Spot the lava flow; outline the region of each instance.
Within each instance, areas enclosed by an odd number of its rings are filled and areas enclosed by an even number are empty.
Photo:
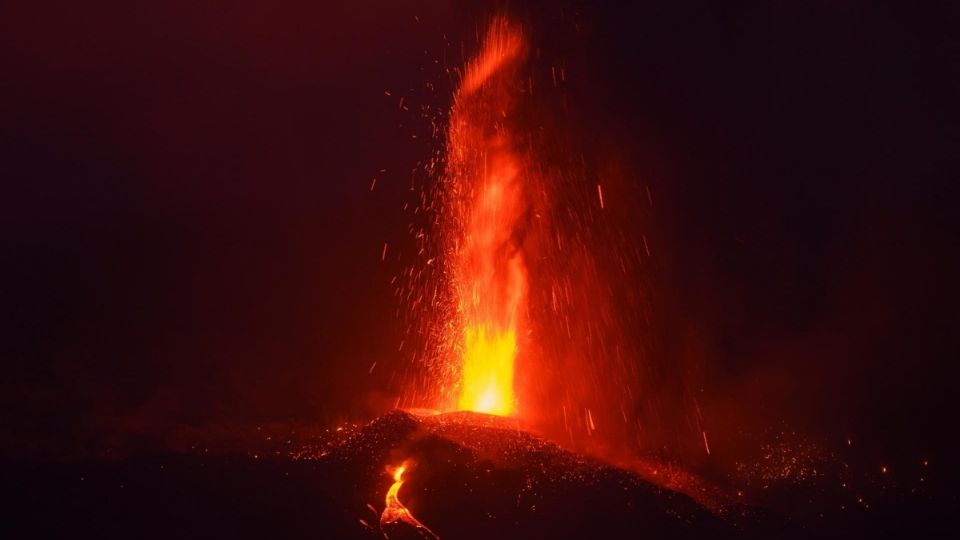
[[[496,77],[523,57],[524,47],[521,32],[501,17],[491,24],[482,52],[467,66],[461,86],[456,95],[449,126],[446,181],[450,229],[462,233],[450,235],[452,281],[460,322],[458,351],[461,359],[456,409],[509,416],[518,412],[514,385],[515,362],[523,352],[519,338],[524,332],[527,289],[527,272],[518,236],[519,227],[526,214],[520,162],[513,135],[504,120],[509,114],[513,99],[502,78]]]
[[[393,483],[386,494],[385,507],[380,518],[380,528],[389,539],[389,530],[401,524],[407,526],[417,533],[421,539],[438,539],[439,537],[415,518],[412,514],[398,499],[399,491],[404,482],[403,475],[407,469],[409,463],[405,461],[400,465],[392,469]]]

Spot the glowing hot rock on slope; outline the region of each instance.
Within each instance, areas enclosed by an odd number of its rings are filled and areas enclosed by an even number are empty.
[[[439,540],[438,536],[416,519],[408,509],[399,501],[398,494],[404,482],[403,476],[410,464],[406,461],[400,466],[389,468],[394,480],[386,495],[384,510],[381,515],[380,522],[381,530],[386,538],[390,538],[391,531],[397,530],[404,531],[404,527],[415,532],[417,537],[427,540]]]

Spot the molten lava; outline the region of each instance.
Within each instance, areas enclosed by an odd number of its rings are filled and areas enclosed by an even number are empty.
[[[439,537],[415,518],[412,514],[398,499],[399,491],[404,482],[403,475],[407,469],[409,463],[405,461],[399,466],[392,468],[393,483],[387,492],[385,501],[386,505],[380,517],[380,523],[381,529],[387,538],[391,529],[407,526],[417,532],[419,537],[429,539],[438,539]]]
[[[523,351],[518,338],[524,333],[527,292],[527,272],[517,233],[529,206],[525,200],[519,155],[508,122],[514,97],[505,73],[522,58],[524,47],[521,32],[501,17],[492,23],[481,52],[467,67],[451,113],[448,136],[446,181],[453,220],[450,229],[459,233],[451,235],[452,284],[460,322],[458,351],[460,356],[457,409],[509,416],[518,412],[514,384],[515,361]]]

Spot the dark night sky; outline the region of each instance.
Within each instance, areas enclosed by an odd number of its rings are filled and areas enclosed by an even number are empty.
[[[4,169],[0,198],[0,296],[3,305],[0,440],[15,452],[34,447],[60,453],[116,429],[162,436],[178,427],[277,421],[324,421],[379,413],[387,399],[400,334],[389,279],[399,267],[379,262],[382,244],[402,242],[409,172],[432,151],[425,124],[397,107],[398,94],[415,104],[448,105],[443,83],[435,96],[423,90],[423,81],[443,79],[434,60],[447,52],[452,67],[490,6],[457,7],[454,2],[245,2],[133,2],[21,2],[0,7],[0,124]],[[582,129],[596,130],[596,153],[617,152],[655,196],[652,278],[663,338],[704,361],[704,414],[717,430],[785,422],[823,437],[863,436],[889,454],[931,451],[950,437],[956,355],[954,196],[959,126],[953,112],[958,44],[944,14],[903,12],[854,1],[753,6],[710,3],[608,9],[596,4],[520,8],[539,23],[582,27],[577,39],[543,44],[571,59],[571,98]]]

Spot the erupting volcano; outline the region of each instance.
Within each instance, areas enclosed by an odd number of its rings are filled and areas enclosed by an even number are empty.
[[[597,439],[616,444],[615,410],[622,419],[621,435],[635,429],[626,412],[634,407],[633,383],[622,359],[629,346],[621,337],[611,297],[615,290],[604,283],[604,271],[596,259],[613,253],[618,271],[627,274],[638,251],[593,229],[600,228],[598,212],[605,209],[604,190],[558,151],[557,136],[544,136],[529,65],[530,46],[520,25],[501,15],[491,21],[477,54],[465,63],[446,124],[440,171],[433,190],[434,229],[436,256],[425,263],[438,270],[432,282],[421,283],[415,299],[432,298],[429,321],[417,320],[416,324],[431,328],[437,344],[420,360],[433,367],[432,398],[418,402],[419,408],[444,412],[429,422],[422,423],[398,445],[405,465],[389,468],[394,474],[380,522],[384,534],[414,530],[424,537],[433,535],[397,498],[413,453],[424,452],[420,437],[438,436],[469,451],[489,455],[489,448],[510,448],[521,458],[485,455],[498,467],[519,467],[519,461],[546,466],[558,456],[536,458],[534,439],[513,440],[504,430],[503,420],[471,412],[514,418],[511,430],[522,424],[545,433],[561,434],[572,440],[595,437],[598,422],[608,424]],[[436,467],[427,453],[416,458],[425,468]],[[564,461],[580,459],[555,448]],[[474,432],[464,441],[462,429]]]
[[[357,540],[948,538],[956,535],[952,391],[957,379],[952,216],[960,119],[954,117],[957,32],[933,6],[875,2],[363,2],[151,2],[0,3],[3,224],[0,457],[6,482],[0,512],[0,538],[327,538]]]

